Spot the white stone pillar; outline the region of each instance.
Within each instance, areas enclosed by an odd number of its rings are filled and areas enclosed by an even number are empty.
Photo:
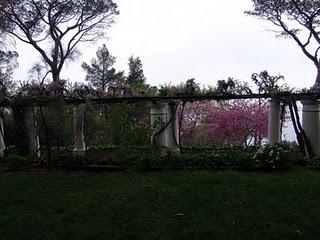
[[[281,126],[281,105],[279,100],[277,99],[270,99],[269,102],[269,111],[268,130],[268,143],[271,144],[275,144],[281,141],[281,135],[280,137],[281,130],[280,132]]]
[[[79,106],[74,106],[73,110],[74,126],[74,131],[75,137],[74,142],[74,147],[73,151],[75,155],[81,155],[79,156],[85,155],[86,148],[84,136],[84,115],[85,105],[77,105]]]
[[[167,116],[167,112],[166,107],[167,109],[167,104],[165,103],[153,103],[152,106],[150,114],[151,121],[152,135],[152,142],[157,144],[161,146],[165,146],[166,142],[165,131],[159,132],[165,125],[166,123]]]
[[[302,127],[309,141],[312,148],[313,154],[316,156],[320,156],[320,101],[318,100],[303,100],[301,102],[303,106],[302,113]]]
[[[24,115],[24,121],[25,129],[27,137],[29,149],[30,152],[37,155],[38,156],[40,156],[40,146],[39,137],[37,129],[37,122],[35,118],[34,112],[34,108],[32,107],[27,107],[23,109]]]
[[[4,152],[6,148],[4,138],[4,128],[2,114],[0,116],[0,158],[3,158],[4,156]]]
[[[177,114],[175,110],[176,106],[167,102],[163,102],[161,103],[157,103],[152,105],[151,112],[151,126],[153,130],[153,142],[163,147],[168,149],[174,153],[179,154],[180,150],[179,149],[179,120]],[[176,116],[171,115],[176,113]],[[163,128],[166,126],[165,130]],[[172,117],[174,117],[173,119],[172,121]]]

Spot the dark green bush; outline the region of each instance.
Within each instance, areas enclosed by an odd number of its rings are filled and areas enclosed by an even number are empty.
[[[244,169],[248,169],[269,171],[273,171],[287,169],[291,167],[294,164],[296,157],[293,146],[285,144],[276,144],[274,145],[264,145],[259,148],[248,160],[248,162],[241,162],[240,168]]]
[[[38,161],[38,157],[35,156],[30,154],[31,155],[25,155],[23,156],[18,154],[18,153],[12,152],[14,153],[9,153],[3,160],[3,162],[5,162],[8,169],[13,169],[11,170],[25,168],[29,166],[31,165],[29,164],[37,163]]]
[[[86,160],[85,156],[71,155],[70,155],[63,159],[62,158],[62,163],[63,167],[67,168],[68,169],[75,169],[80,168],[86,165]]]
[[[301,156],[297,151],[297,146],[290,144],[277,144],[275,145],[266,145],[258,147],[256,146],[245,147],[237,145],[222,145],[200,146],[189,146],[183,149],[180,155],[173,154],[160,147],[149,145],[139,146],[135,145],[131,146],[120,146],[108,145],[90,148],[87,152],[85,157],[74,156],[71,149],[67,148],[56,156],[53,163],[65,166],[67,168],[75,168],[91,164],[108,165],[144,170],[169,169],[224,169],[228,168],[244,170],[263,171],[276,171],[290,168],[292,165],[296,165],[303,162]],[[15,160],[10,161],[17,165],[24,165],[31,161],[24,161],[25,157],[17,156]],[[310,166],[320,169],[320,159],[314,159],[307,164]],[[33,158],[33,162],[43,163],[47,163],[45,158]]]
[[[165,168],[181,169],[186,168],[220,169],[229,168],[234,168],[244,170],[252,170],[275,171],[288,168],[292,165],[296,163],[300,156],[296,151],[295,147],[287,144],[278,144],[273,146],[267,145],[259,147],[255,146],[245,147],[237,145],[221,145],[203,146],[199,147],[195,146],[189,146],[183,149],[182,154],[179,156],[167,152],[163,149],[153,146],[113,147],[112,151],[114,152],[113,157],[108,159],[107,158],[100,162],[100,164],[111,164],[119,166],[125,166],[143,170]]]
[[[317,170],[320,170],[320,157],[315,157],[311,159],[305,159],[307,167]]]

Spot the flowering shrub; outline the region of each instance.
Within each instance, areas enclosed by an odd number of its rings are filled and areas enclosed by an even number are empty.
[[[290,145],[277,144],[275,145],[266,145],[262,146],[255,152],[251,158],[252,164],[251,166],[256,169],[263,170],[275,170],[286,169],[290,167],[293,163],[295,158],[294,147]]]

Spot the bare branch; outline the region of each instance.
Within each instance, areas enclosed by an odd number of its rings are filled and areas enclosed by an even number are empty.
[[[315,56],[318,60],[319,63],[318,53],[320,49],[320,45],[316,50],[315,52]]]

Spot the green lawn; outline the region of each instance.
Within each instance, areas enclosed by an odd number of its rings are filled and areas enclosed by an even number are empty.
[[[19,239],[126,239],[134,240],[139,239],[249,239],[320,239],[320,172],[302,169],[297,169],[286,172],[276,173],[245,173],[229,171],[216,172],[198,171],[192,172],[184,171],[176,172],[146,173],[132,172],[99,174],[54,172],[42,173],[21,173],[0,175],[0,239],[14,240]]]

